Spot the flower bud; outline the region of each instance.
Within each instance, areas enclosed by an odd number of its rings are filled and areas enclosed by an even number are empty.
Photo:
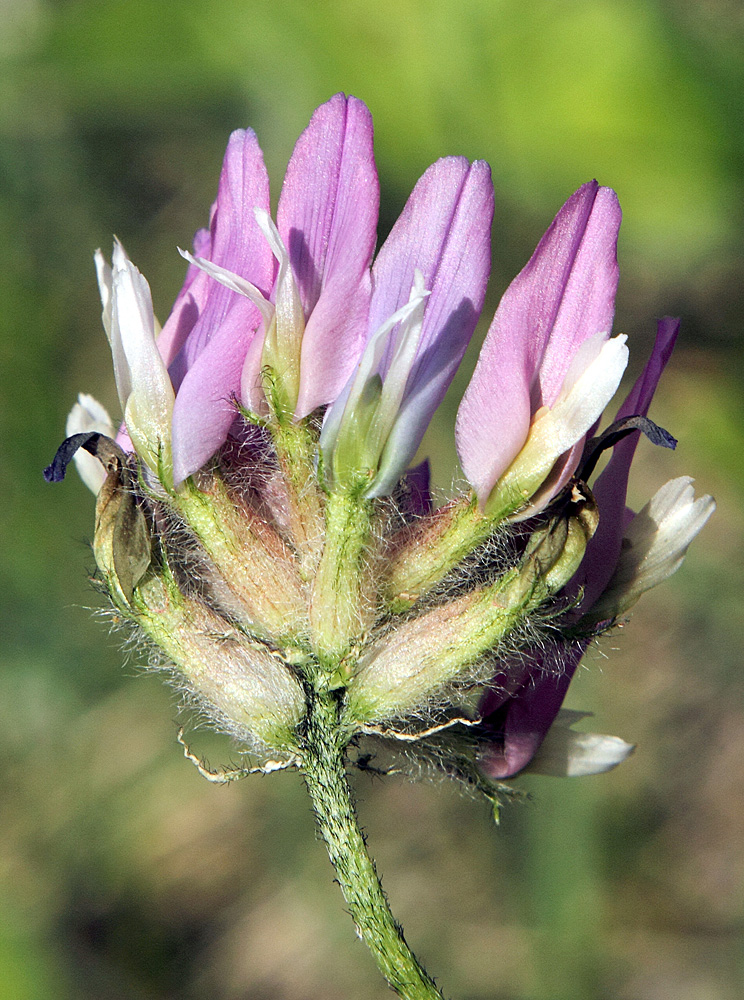
[[[135,619],[174,663],[188,691],[215,719],[219,726],[241,739],[259,741],[258,749],[291,750],[294,746],[293,734],[304,713],[305,699],[302,687],[288,667],[262,644],[250,640],[201,602],[180,593],[168,574],[150,574],[137,590],[134,603]]]
[[[436,696],[446,685],[464,678],[487,653],[491,656],[516,625],[563,587],[576,571],[597,523],[596,511],[592,498],[586,499],[575,490],[575,496],[567,510],[532,535],[520,565],[506,573],[492,585],[479,588],[412,619],[370,646],[360,660],[358,669],[348,688],[347,718],[354,723],[377,722],[415,712]]]

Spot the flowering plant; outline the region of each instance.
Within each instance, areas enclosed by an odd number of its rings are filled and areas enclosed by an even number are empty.
[[[515,790],[505,781],[525,769],[572,776],[608,770],[633,749],[619,738],[573,731],[561,703],[586,646],[623,617],[641,594],[673,573],[715,506],[710,497],[695,498],[688,478],[669,481],[638,514],[626,508],[626,484],[639,434],[666,448],[676,441],[646,416],[677,334],[678,321],[663,319],[644,371],[604,433],[597,426],[627,367],[626,336],[611,336],[618,271],[615,251],[621,214],[614,192],[591,181],[569,197],[496,311],[457,417],[456,442],[468,489],[440,507],[431,500],[426,463],[411,467],[427,426],[452,381],[482,310],[489,273],[493,191],[487,163],[447,157],[427,169],[374,261],[379,194],[369,110],[358,99],[337,95],[316,111],[292,154],[273,223],[267,174],[254,132],[236,131],[229,141],[209,228],[197,232],[184,285],[162,330],[155,319],[148,284],[117,241],[110,266],[98,251],[96,267],[123,418],[119,432],[98,402],[81,394],[47,478],[59,481],[71,459],[97,496],[94,550],[99,573],[115,607],[161,651],[163,664],[192,701],[254,757],[255,767],[215,774],[186,752],[212,781],[294,766],[303,773],[320,828],[356,924],[393,989],[405,998],[441,996],[404,941],[390,912],[356,820],[345,769],[355,751],[357,765],[379,769],[399,747],[424,758],[485,797],[494,807]],[[611,448],[609,462],[590,487],[599,455]]]

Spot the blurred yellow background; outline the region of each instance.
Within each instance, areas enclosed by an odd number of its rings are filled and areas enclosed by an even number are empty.
[[[88,581],[94,500],[76,478],[52,488],[40,476],[64,433],[65,416],[80,389],[118,410],[90,255],[116,232],[152,286],[157,311],[163,320],[183,277],[177,250],[207,218],[227,137],[233,127],[254,126],[265,151],[276,197],[291,146],[316,105],[341,89],[367,101],[375,118],[385,234],[424,167],[446,153],[490,160],[495,184],[494,268],[486,317],[567,195],[592,176],[617,189],[625,213],[616,330],[629,333],[635,373],[644,361],[658,315],[682,315],[682,339],[651,415],[681,439],[675,455],[641,444],[632,494],[637,505],[672,475],[690,474],[720,505],[677,578],[646,598],[630,623],[589,656],[569,703],[595,712],[592,727],[640,744],[636,754],[615,773],[581,780],[525,779],[532,801],[506,809],[501,829],[494,828],[486,808],[446,786],[357,778],[361,815],[394,909],[411,943],[449,996],[468,1000],[739,1000],[744,982],[744,678],[741,667],[744,488],[742,192],[744,185],[744,10],[739,0],[318,0],[314,3],[247,0],[0,0],[0,378],[2,517],[0,726],[1,794],[0,1000],[176,1000],[371,1000],[389,995],[352,930],[296,774],[250,779],[225,789],[209,786],[183,758],[175,742],[176,704],[157,676],[140,676],[144,657],[89,612],[101,603]],[[440,486],[453,477],[452,420],[476,354],[472,350],[426,441]],[[198,730],[193,745],[215,765],[236,758],[228,743]]]

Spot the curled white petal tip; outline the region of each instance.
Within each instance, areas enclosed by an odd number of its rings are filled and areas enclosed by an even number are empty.
[[[197,257],[177,246],[179,254],[190,263],[198,268],[227,288],[247,298],[259,309],[266,328],[270,325],[274,315],[274,307],[257,287],[246,279],[235,273],[211,262],[202,257]]]
[[[625,334],[606,340],[604,334],[599,334],[584,343],[573,360],[554,405],[539,412],[533,420],[526,443],[493,490],[478,498],[483,505],[493,496],[520,496],[527,502],[545,481],[558,459],[580,442],[600,417],[617,390],[627,365],[629,356]],[[542,498],[542,507],[550,499],[549,495]]]
[[[115,437],[115,427],[105,407],[88,394],[80,393],[67,418],[65,434],[69,437],[79,433],[97,431],[110,437]],[[83,482],[96,496],[106,477],[106,473],[100,461],[83,449],[79,449],[74,456],[76,468]]]
[[[558,721],[550,729],[539,750],[526,770],[538,774],[563,777],[579,777],[607,772],[626,760],[636,747],[617,737],[602,734],[575,732]]]
[[[112,288],[113,282],[112,270],[99,247],[94,254],[94,260],[98,285],[102,306],[102,321],[107,338],[111,343]]]
[[[289,256],[277,227],[270,215],[266,210],[260,207],[254,207],[254,216],[259,227],[266,238],[271,248],[272,252],[280,264],[289,263]]]
[[[615,617],[628,611],[644,592],[656,586],[674,574],[681,565],[691,542],[702,529],[714,511],[716,504],[709,494],[695,499],[691,478],[685,476],[673,479],[666,483],[630,522],[626,531],[618,564],[607,588],[591,612],[594,617]]]

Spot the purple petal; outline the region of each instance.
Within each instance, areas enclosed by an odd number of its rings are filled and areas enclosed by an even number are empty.
[[[255,207],[269,210],[269,182],[261,151],[254,132],[250,129],[234,131],[230,137],[222,168],[216,202],[213,208],[211,224],[211,261],[247,279],[268,295],[273,284],[277,264],[254,215]],[[171,374],[177,386],[221,326],[240,296],[214,281],[207,280],[206,302],[172,366]],[[191,288],[201,287],[202,278],[195,277]],[[259,325],[258,311],[252,307],[256,317],[254,327]]]
[[[546,651],[535,650],[529,668],[529,677],[518,692],[492,711],[486,694],[480,710],[485,711],[484,724],[503,739],[503,744],[486,752],[479,761],[479,765],[485,774],[496,780],[503,780],[513,776],[529,764],[551,726],[562,704],[574,673],[585,651],[587,643],[582,643],[565,652],[558,647],[551,647]]]
[[[417,465],[407,470],[400,481],[400,489],[394,497],[397,511],[404,520],[411,520],[422,517],[431,512],[433,505],[430,483],[430,461],[426,459]]]
[[[575,586],[584,586],[583,609],[589,608],[604,590],[612,575],[619,556],[622,539],[627,520],[625,515],[627,486],[631,463],[640,437],[639,431],[621,440],[614,448],[610,460],[594,486],[593,491],[599,507],[600,517],[598,529],[588,545],[586,554],[575,580]],[[646,415],[661,375],[671,355],[679,330],[679,320],[666,317],[658,322],[656,340],[647,364],[617,413],[617,420],[632,415]]]
[[[165,364],[168,368],[180,351],[188,335],[193,328],[206,302],[210,286],[208,277],[196,265],[189,265],[184,283],[175,301],[170,314],[158,338],[157,345]],[[208,258],[211,251],[211,235],[208,229],[201,229],[195,234],[193,242],[194,256]]]
[[[172,443],[174,482],[176,486],[206,463],[224,443],[236,416],[235,398],[239,395],[241,374],[245,355],[256,332],[258,312],[248,300],[243,299],[236,303],[225,320],[188,370],[179,388],[173,410]]]
[[[338,94],[315,111],[308,126],[299,139],[289,163],[279,203],[277,217],[278,230],[288,251],[307,322],[302,345],[300,390],[296,416],[303,417],[320,405],[333,400],[347,381],[359,356],[365,331],[370,292],[368,270],[374,249],[379,205],[379,187],[373,152],[373,126],[368,108],[356,98]]]
[[[490,268],[490,235],[494,199],[489,166],[483,160],[470,164],[463,158],[453,157],[440,160],[427,170],[417,184],[373,267],[373,291],[368,332],[372,334],[398,309],[408,301],[416,268],[422,272],[425,288],[431,291],[426,307],[420,341],[407,383],[400,411],[384,454],[380,478],[391,479],[402,471],[414,455],[432,415],[443,398],[462,359],[482,309]],[[391,359],[391,348],[381,362],[383,377]]]
[[[518,680],[522,688],[504,698],[497,692],[508,682],[510,670],[495,678],[493,689],[484,696],[480,705],[486,725],[503,735],[503,748],[489,753],[481,762],[482,770],[494,779],[503,779],[515,774],[530,762],[560,709],[572,677],[588,644],[582,643],[561,654],[559,647],[531,651],[519,667]],[[574,595],[582,585],[584,590],[581,606],[572,613],[577,618],[596,601],[614,572],[627,519],[625,503],[629,469],[641,432],[627,436],[615,446],[612,457],[593,489],[600,509],[599,528],[588,545],[586,556],[569,589]],[[653,351],[644,369],[617,414],[617,419],[636,414],[646,415],[658,382],[671,354],[679,328],[679,320],[666,318],[659,321]]]
[[[456,434],[459,456],[465,474],[482,502],[486,500],[496,482],[525,444],[533,416],[542,405],[551,406],[557,398],[571,362],[581,344],[594,335],[611,330],[618,277],[616,247],[621,215],[615,192],[592,181],[581,188],[567,201],[541,240],[533,256],[504,294],[485,340],[476,369],[458,411]]]

